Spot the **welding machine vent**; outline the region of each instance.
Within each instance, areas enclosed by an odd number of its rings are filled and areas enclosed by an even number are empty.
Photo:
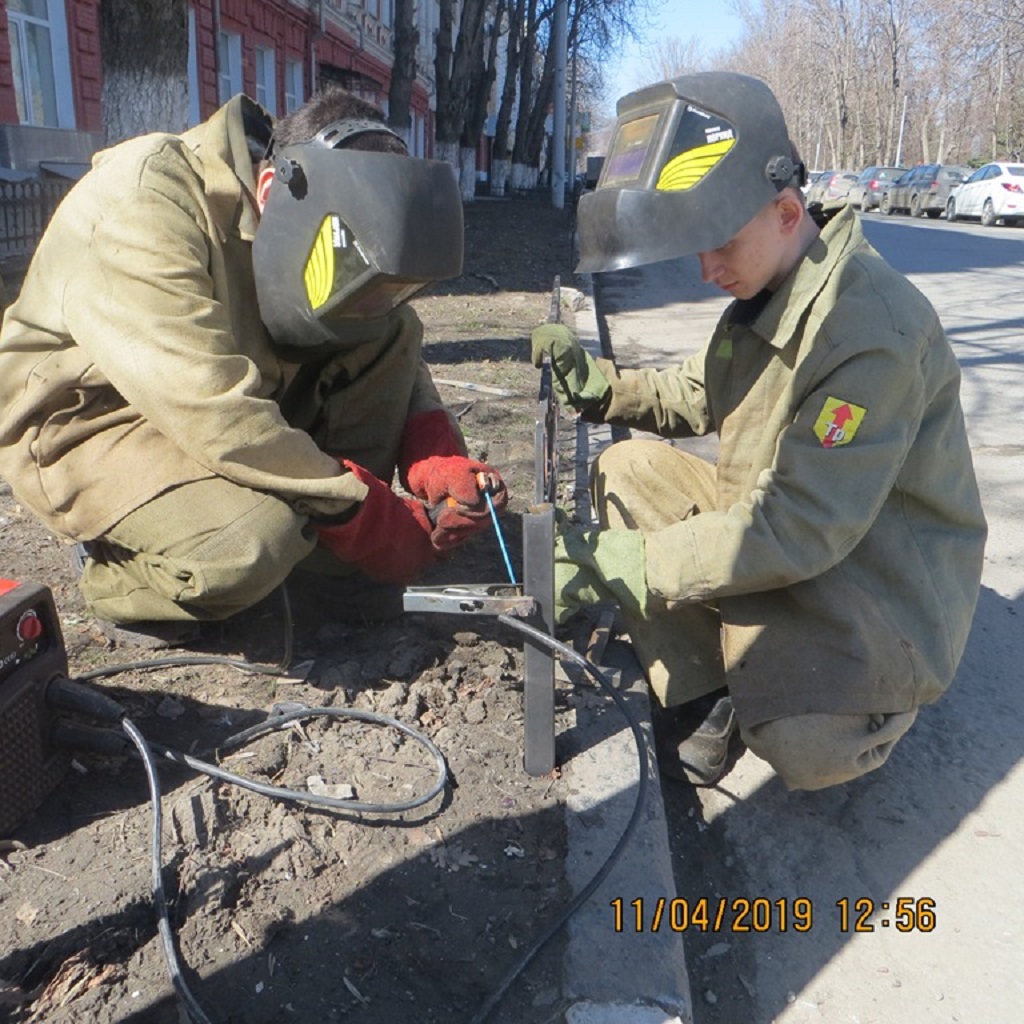
[[[52,747],[50,733],[53,719],[45,700],[47,686],[55,677],[67,675],[67,661],[58,618],[50,591],[43,586],[0,579],[0,836],[7,836],[39,805],[61,780],[68,764],[68,755]]]

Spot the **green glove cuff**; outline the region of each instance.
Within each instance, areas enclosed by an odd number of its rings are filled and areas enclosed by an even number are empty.
[[[531,339],[531,353],[534,366],[541,367],[545,353],[549,356],[552,366],[553,385],[561,401],[581,412],[604,399],[611,387],[595,361],[580,345],[573,332],[563,325],[551,323],[542,325],[534,330]]]
[[[589,530],[578,527],[568,527],[559,533],[555,542],[555,581],[556,621],[561,624],[583,605],[609,600],[617,602],[627,617],[643,618],[647,615],[649,594],[646,577],[644,536],[640,531],[624,529]]]

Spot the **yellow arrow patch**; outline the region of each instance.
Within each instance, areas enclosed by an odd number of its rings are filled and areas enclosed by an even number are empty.
[[[829,396],[826,400],[822,410],[813,428],[823,447],[832,448],[851,443],[866,414],[866,408]]]

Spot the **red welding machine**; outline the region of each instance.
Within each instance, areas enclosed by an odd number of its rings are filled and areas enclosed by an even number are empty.
[[[50,735],[53,718],[46,704],[46,689],[54,678],[67,676],[67,659],[55,606],[49,588],[34,584],[25,584],[0,578],[0,837],[8,835],[38,806],[60,781],[68,764],[68,755],[52,746]]]

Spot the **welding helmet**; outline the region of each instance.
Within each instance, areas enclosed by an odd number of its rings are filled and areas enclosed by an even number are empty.
[[[461,274],[463,253],[463,216],[460,192],[451,164],[392,153],[336,148],[365,131],[395,134],[381,121],[347,119],[330,124],[309,141],[271,152],[275,173],[255,236],[252,252],[260,314],[279,353],[299,362],[320,352],[354,347],[380,334],[372,325],[429,283]]]
[[[756,78],[733,73],[711,72],[679,77],[624,96],[617,105],[617,121],[595,190],[580,198],[578,216],[581,272],[610,271],[715,249],[726,243],[786,186],[802,186],[807,176],[794,151],[780,107],[768,86]]]

